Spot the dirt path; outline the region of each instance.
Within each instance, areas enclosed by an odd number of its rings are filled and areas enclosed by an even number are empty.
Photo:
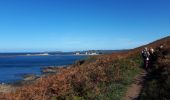
[[[140,93],[144,83],[144,80],[146,76],[147,72],[146,71],[142,71],[139,75],[136,76],[132,85],[130,85],[130,87],[128,89],[124,99],[127,100],[137,100],[138,97]]]

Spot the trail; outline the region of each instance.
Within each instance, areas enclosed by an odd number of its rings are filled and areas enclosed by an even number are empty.
[[[142,71],[139,75],[136,76],[132,85],[131,84],[127,90],[124,100],[137,100],[138,97],[142,89],[145,79],[145,78],[147,74],[147,72],[146,71]]]

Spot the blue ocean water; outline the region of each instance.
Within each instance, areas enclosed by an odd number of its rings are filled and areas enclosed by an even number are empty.
[[[76,61],[82,59],[83,59],[87,56],[83,56],[67,55],[56,55],[54,56],[0,56],[0,83],[8,83],[17,81],[22,80],[23,77],[20,76],[23,74],[35,74],[39,75],[41,74],[41,70],[40,69],[44,67],[51,66],[55,66],[68,65],[72,64]]]

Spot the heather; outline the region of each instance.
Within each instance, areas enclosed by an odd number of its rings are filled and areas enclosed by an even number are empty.
[[[142,60],[140,53],[144,46],[142,46],[126,52],[120,53],[116,53],[108,55],[93,56],[85,60],[79,61],[69,67],[65,68],[57,69],[59,70],[57,74],[41,78],[31,84],[24,85],[19,89],[14,92],[8,93],[1,93],[0,99],[5,100],[119,100],[123,99],[127,89],[133,82],[134,77],[140,73],[143,65]],[[148,71],[146,82],[143,89],[141,93],[141,99],[144,100],[149,97],[152,99],[158,98],[162,99],[163,98],[166,100],[169,92],[169,52],[169,37],[162,39],[152,43],[145,46],[152,47],[156,49],[159,45],[164,44],[165,49],[161,52],[157,53],[157,59],[153,62],[152,66]]]

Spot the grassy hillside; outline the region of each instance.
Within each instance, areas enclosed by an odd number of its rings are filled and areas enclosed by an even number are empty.
[[[123,97],[128,86],[133,82],[133,78],[141,71],[142,61],[140,54],[140,50],[141,51],[143,47],[139,47],[130,51],[121,53],[116,53],[108,55],[106,55],[91,57],[85,60],[77,62],[77,63],[67,68],[62,68],[58,74],[49,76],[45,78],[41,78],[32,84],[23,86],[15,92],[3,94],[3,92],[0,96],[0,99],[5,100],[118,100],[123,99]],[[147,45],[147,46],[151,47],[156,48],[161,44],[164,44],[166,52],[168,52],[169,55],[169,51],[170,37],[169,37],[162,39]],[[169,58],[162,59],[158,57],[158,61],[155,61],[155,66],[159,67],[163,66],[164,62],[169,60]],[[146,98],[151,94],[146,93],[147,89],[143,89],[143,93],[141,93],[141,99]],[[169,77],[169,70],[166,71],[159,72],[161,73],[168,72],[168,74],[162,74],[166,76],[167,77],[161,76],[160,79],[164,78],[165,82]],[[167,83],[163,85],[165,86],[169,85],[168,80]],[[154,68],[150,71],[152,75],[152,71],[156,70]],[[146,83],[146,87],[150,87],[151,86]],[[165,65],[164,64],[165,68],[169,68],[167,67],[169,66]],[[159,82],[154,83],[159,85]],[[159,62],[160,60],[162,63],[161,65]],[[166,91],[162,93],[167,93]],[[155,87],[151,88],[155,91],[153,88]]]

